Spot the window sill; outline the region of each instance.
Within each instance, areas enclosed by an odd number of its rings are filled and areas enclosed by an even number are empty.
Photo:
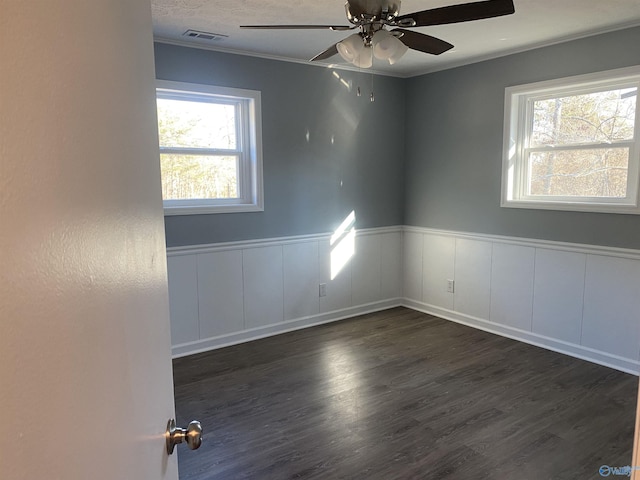
[[[178,206],[164,207],[164,216],[196,215],[209,214],[241,213],[252,212],[257,212],[264,211],[264,207],[262,205],[250,204],[244,204],[242,205],[222,205],[214,206],[210,205],[198,206],[186,206],[182,207]]]
[[[626,214],[631,214],[640,215],[640,207],[632,204],[605,204],[570,202],[561,202],[529,201],[503,200],[500,207],[507,208],[534,209],[545,210],[570,211],[593,213]]]

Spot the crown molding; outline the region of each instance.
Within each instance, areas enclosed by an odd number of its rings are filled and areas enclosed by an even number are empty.
[[[374,68],[364,70],[350,65],[335,63],[313,63],[306,60],[297,59],[248,51],[225,48],[155,36],[153,42],[186,47],[264,59],[305,65],[320,68],[324,68],[362,73],[370,73],[376,75],[398,78],[412,78],[496,59],[516,54],[582,39],[632,28],[640,27],[640,22],[634,21],[605,28],[561,37],[550,41],[540,42],[521,47],[509,49],[494,53],[447,63],[442,65],[422,69],[409,73],[382,71]]]
[[[402,78],[411,78],[429,74],[496,59],[538,49],[566,43],[573,41],[623,30],[640,27],[640,22],[635,21],[621,24],[603,29],[592,30],[588,32],[564,36],[556,39],[532,44],[526,46],[504,50],[493,54],[489,54],[455,62],[451,62],[447,64],[421,70],[410,75],[406,75]]]
[[[407,76],[391,72],[376,70],[375,68],[363,69],[349,65],[336,63],[323,63],[280,56],[227,48],[186,41],[177,40],[164,37],[160,37],[154,36],[154,42],[158,43],[217,52],[222,53],[251,57],[275,61],[280,61],[290,63],[300,64],[317,68],[348,71],[360,73],[367,73],[381,76],[385,76],[399,78],[405,78]]]

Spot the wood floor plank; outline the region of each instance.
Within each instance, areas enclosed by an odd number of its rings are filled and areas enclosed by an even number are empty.
[[[203,445],[198,452],[179,451],[180,480],[249,479],[365,479],[369,480],[412,479],[596,479],[600,465],[630,465],[637,392],[637,377],[406,309],[398,308],[174,360],[174,375],[177,420],[182,425],[193,419],[201,420],[205,432]]]

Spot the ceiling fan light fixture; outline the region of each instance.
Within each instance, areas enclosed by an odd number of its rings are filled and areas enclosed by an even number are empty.
[[[359,34],[353,34],[335,45],[341,57],[346,61],[360,68],[370,68],[372,65],[372,56],[370,47],[365,46],[363,39]]]
[[[390,64],[394,64],[405,54],[408,49],[398,38],[386,30],[378,30],[373,36],[372,40],[373,48],[373,52],[376,57],[381,60],[388,60]]]
[[[395,52],[396,46],[393,41],[394,37],[386,30],[380,29],[373,35],[372,40],[373,49],[375,57],[382,60],[387,60]]]
[[[365,69],[372,67],[373,61],[372,48],[370,47],[363,46],[362,50],[359,53],[358,57],[352,62],[356,67]]]
[[[396,50],[393,55],[391,55],[388,59],[389,64],[392,65],[396,63],[399,60],[406,54],[409,49],[404,43],[396,38],[396,40],[399,44],[397,49]]]
[[[360,55],[361,50],[365,49],[361,36],[358,34],[354,34],[339,42],[335,45],[341,57],[346,61],[350,63],[354,63]]]

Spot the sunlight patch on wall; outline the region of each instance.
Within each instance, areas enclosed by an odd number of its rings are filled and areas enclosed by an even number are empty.
[[[355,211],[352,211],[344,220],[332,236],[330,240],[331,252],[331,280],[335,279],[340,272],[347,264],[353,256],[355,252]]]
[[[349,80],[347,80],[340,76],[338,72],[334,70],[332,73],[335,78],[347,89],[347,91],[351,92],[352,88],[352,82]]]

